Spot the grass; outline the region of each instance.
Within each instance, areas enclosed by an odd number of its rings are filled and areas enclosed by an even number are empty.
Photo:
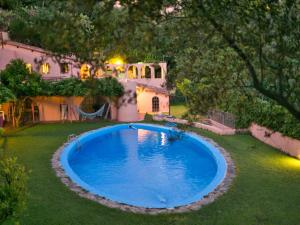
[[[220,136],[197,129],[193,130],[213,139],[229,151],[237,167],[237,175],[230,190],[213,203],[206,206],[198,211],[182,214],[161,215],[155,216],[128,213],[115,209],[111,209],[89,200],[80,197],[63,185],[57,177],[51,167],[50,162],[52,155],[61,144],[66,140],[68,135],[72,133],[79,133],[92,129],[112,124],[106,121],[101,123],[45,124],[32,127],[13,133],[9,133],[5,145],[6,154],[15,154],[21,163],[30,171],[29,187],[29,198],[26,210],[20,219],[20,224],[29,225],[94,225],[98,224],[105,225],[296,225],[300,223],[300,161],[287,156],[272,148],[261,143],[248,135]]]
[[[181,118],[187,111],[187,107],[185,105],[181,104],[174,104],[176,105],[171,105],[170,108],[170,114],[178,118]]]

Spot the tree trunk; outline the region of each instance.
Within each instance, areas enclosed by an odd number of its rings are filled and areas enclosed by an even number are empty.
[[[12,117],[13,121],[13,126],[14,128],[18,128],[20,126],[20,122],[22,118],[24,112],[25,104],[27,97],[19,99],[14,102],[13,103]]]

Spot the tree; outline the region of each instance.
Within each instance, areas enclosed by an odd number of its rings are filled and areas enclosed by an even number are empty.
[[[168,38],[174,42],[170,45],[177,53],[175,58],[188,48],[192,48],[200,53],[201,58],[211,58],[211,50],[219,59],[223,57],[222,61],[226,62],[226,55],[230,54],[232,60],[223,65],[224,72],[218,74],[222,77],[226,75],[228,80],[238,77],[246,88],[252,88],[287,109],[295,118],[300,119],[300,54],[299,50],[300,22],[300,6],[299,1],[271,1],[265,0],[253,1],[221,0],[211,1],[207,0],[177,1],[138,1],[124,0],[120,3],[129,8],[132,16],[138,15],[142,18],[151,21],[156,21],[158,28],[172,26],[172,29],[167,30]],[[201,83],[202,72],[190,78],[192,82],[197,81]],[[208,74],[218,75],[214,69],[215,61],[210,61],[211,67]],[[221,79],[211,79],[211,82],[218,81]],[[189,63],[195,70],[195,65]],[[181,46],[177,40],[185,45]],[[225,71],[229,65],[230,70]],[[211,85],[213,89],[217,85]],[[212,45],[217,42],[216,46]]]
[[[0,104],[7,102],[16,98],[15,97],[14,95],[10,90],[0,83]]]
[[[5,70],[1,71],[0,74],[1,83],[14,94],[14,98],[11,99],[12,106],[13,124],[14,127],[18,127],[24,111],[25,103],[28,98],[43,95],[44,90],[48,90],[45,87],[46,83],[43,82],[40,75],[39,75],[34,72],[30,73],[25,64],[22,60],[18,59],[17,60],[13,60],[6,66]]]
[[[88,63],[91,67],[92,77],[99,68],[106,69],[104,65],[107,60],[114,56],[119,55],[130,61],[142,61],[157,60],[156,54],[152,54],[158,47],[154,44],[156,35],[153,32],[154,24],[148,23],[143,23],[136,27],[135,21],[131,21],[130,13],[127,8],[118,8],[114,7],[116,1],[111,0],[102,2],[96,1],[81,1],[74,0],[70,1],[53,1],[48,7],[38,6],[31,8],[19,8],[14,11],[15,15],[11,21],[9,27],[10,36],[13,40],[41,47],[52,52],[55,60],[59,61],[66,56],[74,56],[78,62],[78,67],[83,63]]]
[[[300,62],[300,54],[299,50],[300,44],[298,40],[300,33],[299,27],[300,21],[299,13],[300,11],[300,6],[298,1],[276,1],[272,2],[268,1],[216,1],[212,4],[207,1],[201,1],[197,8],[205,19],[210,23],[214,30],[218,32],[226,43],[236,54],[238,59],[242,62],[253,87],[259,92],[265,96],[275,101],[280,105],[284,107],[300,121],[300,74],[299,70]]]

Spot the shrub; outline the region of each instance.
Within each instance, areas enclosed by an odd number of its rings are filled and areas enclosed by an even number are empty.
[[[4,132],[4,128],[0,127],[0,138],[2,136]]]
[[[278,131],[284,135],[294,138],[300,139],[300,122],[291,115],[287,110],[273,102],[257,98],[253,100],[246,101],[241,105],[239,106],[239,110],[233,112],[237,115],[236,126],[238,128],[244,128],[249,126],[253,122],[254,122],[260,125],[268,128],[274,131]]]
[[[153,120],[153,116],[150,114],[146,113],[144,117],[144,121],[152,122]]]
[[[27,179],[27,175],[25,171],[25,168],[17,163],[17,159],[15,157],[9,158],[4,157],[0,162],[0,225],[5,221],[10,218],[16,218],[22,211],[25,207],[27,190],[26,187]]]

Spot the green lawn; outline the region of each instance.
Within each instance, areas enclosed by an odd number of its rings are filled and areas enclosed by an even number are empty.
[[[185,105],[181,104],[177,104],[175,105],[171,105],[170,108],[170,114],[178,118],[182,118],[180,117],[185,114],[187,111],[187,107]]]
[[[67,188],[55,175],[50,163],[52,155],[71,133],[79,133],[110,124],[109,122],[96,123],[50,124],[40,125],[22,130],[15,133],[10,133],[4,144],[6,151],[18,156],[20,162],[30,170],[28,207],[20,219],[21,225],[124,225],[225,225],[295,225],[300,224],[300,161],[287,156],[274,149],[263,144],[248,135],[219,136],[197,129],[193,130],[213,139],[230,152],[237,167],[237,176],[228,192],[213,203],[204,207],[198,211],[189,213],[153,216],[128,213],[106,207],[78,196]]]

